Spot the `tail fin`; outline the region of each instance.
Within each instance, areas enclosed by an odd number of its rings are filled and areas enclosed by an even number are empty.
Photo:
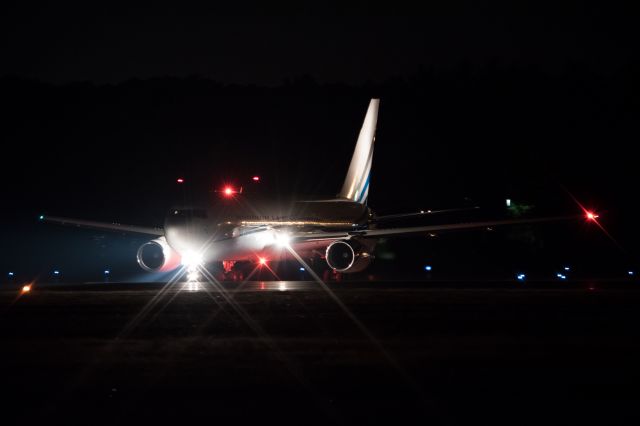
[[[341,191],[337,196],[363,204],[367,201],[373,153],[373,149],[379,104],[379,99],[371,99],[356,145],[345,180]]]

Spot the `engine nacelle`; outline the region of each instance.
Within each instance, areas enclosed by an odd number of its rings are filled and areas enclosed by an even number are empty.
[[[137,261],[141,268],[150,272],[163,272],[170,271],[181,265],[181,255],[171,248],[167,242],[164,236],[163,236],[143,244],[138,250],[137,253]]]
[[[326,250],[326,260],[328,265],[337,272],[350,273],[360,272],[369,266],[373,258],[371,254],[373,246],[369,247],[359,242],[352,240],[338,240],[331,243]]]

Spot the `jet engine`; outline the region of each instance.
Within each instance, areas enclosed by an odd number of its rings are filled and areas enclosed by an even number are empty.
[[[167,242],[164,236],[150,241],[142,245],[137,252],[137,263],[145,270],[151,272],[164,272],[172,270],[178,267],[181,263],[181,255],[171,248]]]
[[[371,254],[373,247],[372,245],[368,246],[360,242],[353,240],[338,240],[331,243],[326,250],[326,260],[328,265],[337,272],[350,273],[360,272],[369,266],[373,258]]]

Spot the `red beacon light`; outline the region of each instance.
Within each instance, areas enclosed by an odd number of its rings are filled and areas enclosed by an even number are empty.
[[[586,215],[587,220],[592,221],[597,221],[595,220],[599,218],[599,215],[593,212],[587,210]]]
[[[184,178],[179,178],[175,181],[180,184],[184,183],[185,179],[184,181]]]
[[[236,194],[241,194],[242,192],[242,188],[239,189],[241,190],[236,190],[233,186],[229,185],[225,185],[220,192],[226,197],[230,198]]]
[[[254,182],[258,182],[260,181],[260,177],[258,176],[253,176],[252,179]]]

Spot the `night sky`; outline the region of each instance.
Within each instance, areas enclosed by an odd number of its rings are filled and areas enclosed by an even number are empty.
[[[448,3],[422,12],[364,3],[315,10],[272,5],[240,10],[189,9],[184,7],[93,5],[5,6],[0,18],[0,93],[3,110],[1,191],[3,236],[1,273],[17,266],[33,275],[65,262],[89,263],[93,269],[117,262],[140,243],[140,239],[41,226],[33,220],[42,213],[146,225],[160,225],[166,208],[180,199],[211,197],[211,189],[228,180],[243,185],[254,173],[263,176],[260,192],[332,196],[340,187],[369,98],[382,97],[370,200],[371,207],[384,213],[477,204],[494,214],[507,196],[534,207],[537,214],[567,212],[576,208],[569,194],[603,212],[603,223],[622,247],[599,235],[564,232],[561,238],[546,240],[560,252],[579,245],[627,265],[636,262],[638,229],[633,209],[637,195],[637,159],[631,147],[638,142],[638,60],[633,15],[627,11],[585,7],[478,6],[462,2]],[[466,257],[485,256],[486,247],[476,246]],[[176,177],[185,176],[188,186],[176,188]]]
[[[631,61],[636,52],[632,37],[633,15],[584,6],[543,8],[539,6],[483,6],[458,2],[433,3],[421,12],[387,5],[379,6],[364,2],[319,10],[273,5],[235,10],[195,9],[184,7],[118,7],[113,4],[73,6],[55,3],[45,7],[29,5],[10,7],[2,19],[3,72],[55,83],[90,81],[98,83],[115,83],[134,78],[199,75],[226,83],[276,85],[301,75],[309,75],[321,82],[360,84],[369,80],[380,81],[393,76],[405,77],[424,67],[446,70],[463,63],[471,67],[523,65],[557,74],[570,66],[585,67],[604,72],[614,72]]]

